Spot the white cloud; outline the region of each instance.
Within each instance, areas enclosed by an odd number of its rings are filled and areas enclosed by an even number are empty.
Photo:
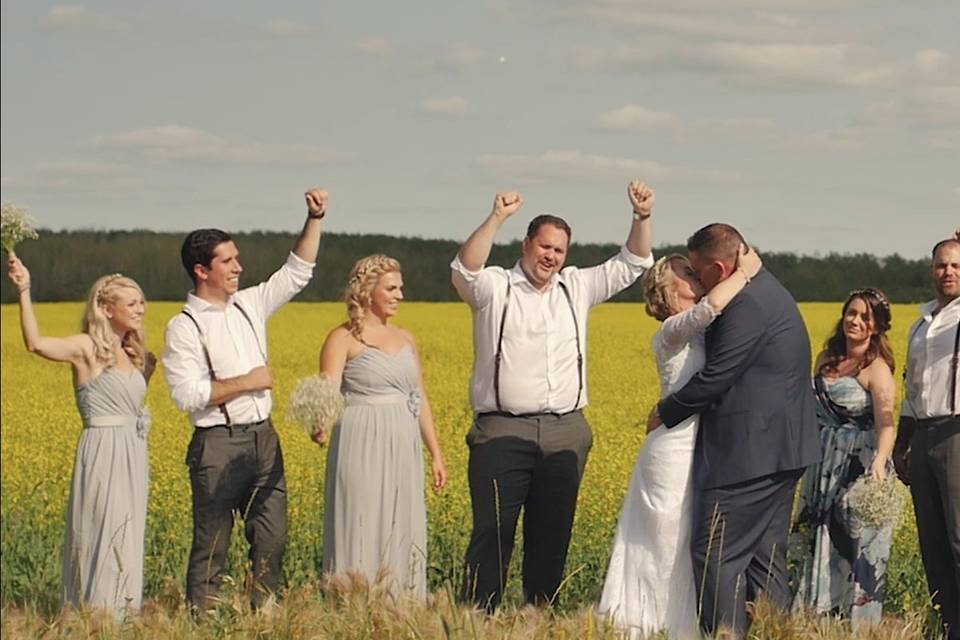
[[[573,150],[550,150],[537,155],[486,154],[479,157],[476,162],[482,169],[522,182],[537,182],[553,179],[595,180],[618,179],[627,179],[640,175],[645,180],[659,182],[690,179],[715,183],[740,181],[740,176],[729,172],[695,169],[666,165],[657,162],[584,153]]]
[[[129,25],[126,21],[109,15],[97,13],[82,6],[72,5],[68,6],[57,6],[51,9],[43,19],[41,24],[47,29],[67,29],[97,31],[121,31],[127,29]]]
[[[654,111],[638,105],[628,105],[600,114],[600,128],[611,131],[637,131],[660,130],[675,130],[681,128],[684,122],[674,113]]]
[[[746,80],[775,84],[802,83],[821,85],[876,87],[892,86],[899,77],[899,72],[895,65],[876,62],[872,53],[855,45],[845,43],[825,45],[793,44],[758,44],[725,42],[708,45],[690,50],[690,56],[701,63],[726,69]]]
[[[83,177],[118,175],[126,172],[127,168],[123,165],[114,163],[90,161],[58,161],[56,162],[39,162],[34,167],[35,171],[44,174],[56,174]]]
[[[929,77],[937,77],[950,63],[950,56],[939,50],[935,49],[925,49],[915,53],[913,59],[915,68],[923,75]]]
[[[367,56],[384,58],[393,55],[394,48],[391,42],[385,38],[377,37],[369,37],[355,41],[352,45],[352,50],[356,52]]]
[[[422,112],[433,115],[458,116],[465,114],[468,108],[467,102],[463,97],[456,96],[447,98],[438,98],[424,99],[421,103],[420,107]]]
[[[459,72],[486,61],[494,60],[494,56],[487,51],[466,42],[461,42],[450,46],[427,62],[429,67],[436,70],[451,72]]]
[[[274,144],[254,143],[226,138],[195,129],[172,124],[163,126],[136,130],[121,134],[96,138],[95,143],[100,147],[128,151],[148,159],[168,161],[257,165],[296,165],[308,163],[325,163],[334,159],[334,155],[315,146],[304,144]]]
[[[267,26],[268,33],[273,36],[283,38],[297,38],[310,36],[316,34],[318,30],[315,26],[294,21],[287,19],[273,19]]]
[[[679,139],[728,132],[736,133],[767,132],[777,129],[775,124],[770,118],[752,117],[725,119],[710,118],[686,121],[675,113],[650,110],[640,105],[627,105],[601,114],[599,121],[600,128],[613,132],[646,132],[655,131],[668,133]]]

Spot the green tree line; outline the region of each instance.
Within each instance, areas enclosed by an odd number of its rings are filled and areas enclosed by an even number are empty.
[[[191,284],[180,263],[179,252],[184,234],[147,231],[104,231],[96,230],[62,231],[40,230],[40,240],[23,242],[17,252],[32,273],[32,294],[36,301],[84,300],[91,284],[103,274],[119,272],[138,280],[150,300],[182,300]],[[897,255],[878,257],[866,253],[799,256],[792,253],[766,253],[759,247],[766,267],[784,283],[798,301],[842,301],[853,288],[872,286],[884,290],[894,302],[917,302],[932,298],[928,260],[909,260]],[[459,247],[458,241],[372,235],[325,233],[313,280],[297,299],[303,301],[339,301],[352,264],[360,257],[380,251],[396,258],[403,264],[406,299],[422,301],[455,301],[459,299],[450,282],[449,264]],[[265,278],[282,264],[294,243],[295,234],[274,232],[234,233],[244,268],[241,285],[251,285]],[[572,244],[566,264],[588,266],[599,263],[621,249],[617,244]],[[494,246],[488,264],[512,266],[520,252],[519,240],[508,244]],[[0,278],[0,302],[16,302],[15,293],[7,277]],[[614,298],[618,301],[642,301],[642,291],[637,283]],[[655,254],[686,253],[682,246],[657,246]]]

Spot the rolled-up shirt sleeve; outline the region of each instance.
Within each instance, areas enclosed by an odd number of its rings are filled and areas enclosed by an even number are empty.
[[[624,245],[619,252],[601,264],[591,267],[576,270],[574,277],[583,285],[587,293],[591,306],[602,303],[633,284],[647,270],[653,266],[654,262],[652,253],[644,258],[634,254]]]
[[[178,314],[168,323],[162,360],[164,367],[164,373],[175,405],[182,411],[193,412],[207,408],[212,392],[212,385],[208,367],[205,361],[196,331],[189,320]]]
[[[302,259],[292,252],[290,252],[285,263],[265,281],[255,286],[243,290],[237,294],[243,304],[254,304],[253,312],[264,320],[268,318],[307,286],[312,277],[315,264]]]
[[[493,299],[496,282],[505,280],[506,272],[500,268],[482,268],[476,271],[469,270],[461,261],[458,254],[450,264],[452,283],[463,301],[475,309],[483,308]]]

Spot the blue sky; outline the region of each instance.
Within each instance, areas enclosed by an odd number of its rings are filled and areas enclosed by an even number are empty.
[[[784,0],[582,0],[575,2],[411,2],[402,3],[332,2],[103,2],[67,5],[38,2],[2,2],[2,201],[24,205],[45,227],[183,230],[198,226],[296,231],[302,222],[302,191],[317,184],[332,192],[328,230],[463,239],[486,216],[496,190],[520,189],[527,205],[503,231],[504,241],[519,236],[529,217],[545,211],[568,218],[579,241],[622,241],[629,225],[626,183],[644,179],[658,189],[654,243],[681,243],[698,226],[717,220],[733,223],[761,250],[922,255],[960,222],[960,67],[957,32],[960,4],[954,1]]]

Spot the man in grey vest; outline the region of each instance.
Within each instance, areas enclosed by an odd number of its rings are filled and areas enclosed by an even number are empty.
[[[513,268],[485,267],[497,231],[521,206],[524,200],[515,192],[497,194],[491,215],[466,241],[451,264],[453,285],[473,312],[475,363],[470,392],[476,418],[466,438],[470,451],[468,471],[473,513],[473,532],[466,556],[462,598],[492,610],[499,604],[514,543],[515,531],[521,509],[524,513],[523,586],[527,602],[537,604],[552,603],[561,584],[581,478],[593,436],[581,410],[587,404],[586,363],[587,317],[591,308],[629,286],[652,265],[650,220],[655,193],[643,184],[632,182],[628,190],[633,207],[633,221],[627,241],[619,253],[600,265],[583,269],[564,267],[572,231],[563,219],[548,215],[537,216],[529,225],[519,260]]]
[[[175,405],[188,412],[195,429],[185,457],[191,480],[193,511],[193,540],[187,572],[187,601],[201,613],[215,606],[223,575],[235,513],[243,516],[253,576],[251,602],[257,608],[277,589],[287,534],[287,500],[282,451],[271,420],[273,377],[267,361],[267,319],[307,285],[314,269],[327,202],[327,192],[315,188],[306,194],[308,213],[304,227],[284,265],[264,282],[240,291],[241,266],[238,248],[229,235],[218,229],[197,229],[186,236],[181,249],[182,265],[195,285],[182,312],[168,322],[163,360],[165,372]]]
[[[960,228],[955,237],[936,243],[932,253],[932,274],[936,298],[920,307],[921,316],[909,330],[905,387],[906,391],[893,458],[899,478],[911,487],[922,558],[932,599],[939,608],[943,624],[950,640],[960,640],[960,411],[958,357],[960,346]]]

